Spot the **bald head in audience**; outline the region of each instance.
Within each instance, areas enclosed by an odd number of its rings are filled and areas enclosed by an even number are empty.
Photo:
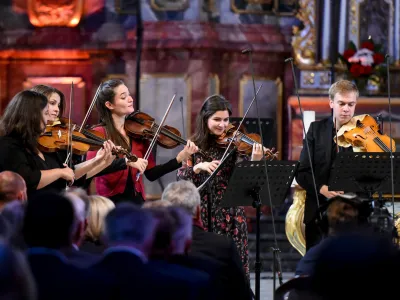
[[[13,200],[19,200],[23,202],[27,200],[27,191],[25,181],[20,175],[14,172],[8,171],[0,172],[0,210],[2,210],[5,205],[9,202]]]

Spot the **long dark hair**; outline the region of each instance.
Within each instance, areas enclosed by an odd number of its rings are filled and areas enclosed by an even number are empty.
[[[232,114],[232,107],[230,103],[221,95],[212,95],[205,100],[202,107],[200,112],[197,117],[196,124],[196,131],[192,137],[192,141],[199,147],[204,150],[206,150],[210,147],[213,140],[207,125],[209,118],[218,111],[223,111],[227,110],[230,117]]]
[[[105,127],[107,135],[107,138],[114,142],[118,146],[120,146],[126,149],[130,149],[131,147],[124,137],[115,127],[111,112],[106,106],[106,101],[114,103],[115,91],[116,88],[121,85],[125,85],[123,81],[119,79],[111,79],[106,81],[101,85],[96,104],[97,109],[100,115],[100,119],[101,125]]]
[[[54,93],[58,94],[60,98],[60,102],[59,117],[62,117],[65,109],[65,97],[63,93],[59,90],[51,86],[45,85],[37,85],[33,87],[29,90],[34,91],[40,93],[44,95],[48,98]]]
[[[42,133],[42,123],[44,123],[42,112],[47,105],[48,101],[44,95],[30,90],[25,90],[15,95],[12,100],[8,104],[0,121],[0,136],[13,136],[21,139],[25,147],[34,153],[37,153],[37,140]]]

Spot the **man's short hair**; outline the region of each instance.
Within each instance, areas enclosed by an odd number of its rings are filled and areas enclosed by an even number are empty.
[[[109,212],[105,221],[105,231],[104,233],[108,243],[128,242],[142,245],[149,237],[153,235],[156,223],[151,213],[147,210],[130,203],[120,203],[122,204],[117,204],[115,209]]]
[[[65,194],[67,197],[69,193],[78,197],[83,201],[84,205],[83,211],[79,213],[81,217],[84,217],[84,219],[87,219],[89,214],[89,207],[90,205],[89,200],[89,196],[85,190],[81,188],[77,187],[70,187],[65,193]]]
[[[359,95],[359,91],[357,87],[353,82],[346,80],[340,80],[332,84],[329,90],[329,97],[331,101],[333,101],[336,94],[340,93],[341,94],[347,94],[351,92],[352,92],[356,93],[356,97],[358,100]]]
[[[4,172],[0,172],[0,202],[8,202],[13,200],[17,200],[15,198],[18,193],[19,192],[26,189],[26,185],[25,181],[22,176],[17,173],[10,171],[2,171]]]
[[[198,206],[200,205],[200,195],[197,189],[193,183],[189,181],[182,180],[182,181],[173,182],[169,184],[165,189],[162,195],[162,199],[170,202],[174,206],[182,207],[187,210],[190,214],[194,215]]]

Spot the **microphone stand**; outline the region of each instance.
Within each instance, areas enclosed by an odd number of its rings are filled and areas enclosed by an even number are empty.
[[[208,230],[209,232],[213,232],[212,219],[212,202],[213,204],[212,197],[211,182],[210,182],[216,175],[232,155],[235,151],[237,147],[233,147],[221,161],[217,168],[213,171],[207,179],[197,188],[200,193],[206,185],[207,187],[207,195],[208,193],[207,202],[207,211],[208,219],[207,217],[208,225]]]
[[[307,141],[307,134],[305,129],[304,120],[304,116],[302,107],[298,90],[298,87],[294,68],[293,57],[286,59],[285,62],[289,62],[289,60],[291,64],[292,74],[294,82],[296,94],[298,100],[299,108],[301,116],[303,131],[306,143],[305,143],[310,167],[315,195],[317,204],[317,207],[319,207],[319,202],[318,191],[316,186],[315,175],[313,165],[311,158],[310,149],[309,145]],[[319,215],[319,221],[320,223],[322,219],[322,215],[321,210],[317,210],[319,211],[318,217]]]
[[[269,180],[267,164],[265,156],[264,146],[261,143],[262,154],[266,178],[267,187],[269,200],[269,205],[271,209],[271,216],[274,240],[274,247],[270,247],[273,253],[274,262],[273,267],[274,278],[273,281],[274,291],[276,284],[276,274],[277,272],[280,285],[283,283],[281,263],[280,254],[280,250],[278,246],[274,214]],[[256,255],[255,270],[256,274],[255,291],[255,299],[258,300],[260,299],[260,288],[261,272],[260,249],[260,229],[259,220],[261,213],[260,209],[261,205],[261,199],[257,191],[254,191],[255,195],[257,196],[253,206],[257,209],[257,218],[258,220],[256,238]],[[241,52],[244,54],[248,53],[250,62],[250,71],[252,79],[253,89],[255,101],[258,124],[261,140],[262,141],[264,140],[262,130],[260,117],[259,112],[257,95],[255,85],[254,74],[254,70],[252,56],[252,49],[246,49]]]
[[[392,214],[393,218],[395,217],[394,196],[394,171],[393,152],[393,148],[392,142],[393,144],[392,133],[392,120],[391,116],[392,116],[391,109],[391,105],[390,84],[390,76],[389,63],[390,55],[386,53],[385,60],[386,58],[387,78],[388,99],[389,109],[388,107],[389,119],[389,127],[390,147],[390,151],[391,171],[391,184],[392,204]]]

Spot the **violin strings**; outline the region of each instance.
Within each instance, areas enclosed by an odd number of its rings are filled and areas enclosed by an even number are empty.
[[[364,132],[367,134],[372,134],[376,143],[381,147],[381,149],[387,152],[390,152],[390,150],[382,140],[377,136],[375,132],[370,126],[366,127],[363,123],[359,122],[361,123],[357,124],[357,127],[364,129]]]

